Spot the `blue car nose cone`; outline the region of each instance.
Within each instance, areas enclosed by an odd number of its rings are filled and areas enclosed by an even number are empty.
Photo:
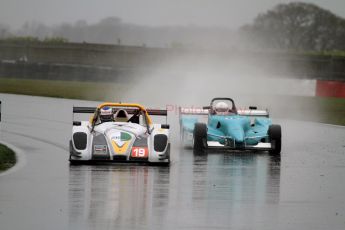
[[[233,131],[233,135],[232,135],[236,142],[244,142],[244,135],[245,137],[243,129],[240,130],[235,130]]]
[[[243,129],[240,127],[235,127],[237,128],[231,127],[230,126],[227,130],[227,135],[232,137],[236,142],[244,142],[244,139],[245,135]]]
[[[228,122],[223,122],[222,124],[224,127],[223,131],[226,136],[230,136],[237,142],[244,142],[245,135],[244,130],[239,119],[230,119],[225,121],[227,121]]]

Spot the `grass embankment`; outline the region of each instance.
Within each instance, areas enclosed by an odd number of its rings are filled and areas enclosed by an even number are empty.
[[[335,124],[340,125],[344,125],[345,127],[345,99],[343,98],[317,98],[317,103],[319,104],[323,111],[321,118],[321,122]]]
[[[345,126],[345,98],[333,98],[305,96],[299,96],[265,95],[258,98],[261,102],[258,106],[260,108],[268,108],[269,111],[273,118],[277,118],[316,122],[332,124]]]
[[[124,92],[126,88],[124,84],[118,83],[106,83],[86,82],[68,81],[46,80],[31,80],[4,78],[0,78],[0,92],[3,93],[19,94],[37,96],[41,96],[63,98],[106,101],[109,100],[114,100],[114,95],[120,95],[120,92]]]
[[[0,171],[2,171],[6,170],[10,168],[16,163],[16,159],[15,154],[12,150],[7,147],[7,146],[0,144]]]
[[[0,78],[0,93],[6,93],[53,97],[90,100],[107,101],[113,101],[120,95],[125,95],[130,86],[119,83],[83,82],[69,81],[39,80],[32,80],[12,79]],[[274,97],[272,102],[271,96],[267,96],[265,102],[265,106],[272,105],[272,114],[277,117],[293,119],[327,123],[339,125],[345,125],[345,99],[341,98],[328,98],[314,97],[292,96],[280,96]]]

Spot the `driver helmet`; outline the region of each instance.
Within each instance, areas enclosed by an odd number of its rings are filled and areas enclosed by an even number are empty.
[[[223,102],[218,102],[215,106],[215,110],[216,114],[221,114],[219,115],[226,114],[229,110],[229,105],[227,103]]]
[[[112,108],[111,108],[107,106],[102,108],[101,107],[100,114],[100,118],[101,122],[106,122],[113,121],[113,115]]]

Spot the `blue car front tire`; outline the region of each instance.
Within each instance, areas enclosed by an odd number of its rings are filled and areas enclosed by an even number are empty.
[[[203,150],[207,148],[207,125],[203,123],[196,123],[195,126],[193,136],[193,146],[194,150]]]

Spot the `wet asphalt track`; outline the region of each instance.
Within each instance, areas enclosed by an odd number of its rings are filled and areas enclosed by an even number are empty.
[[[279,121],[283,127],[283,152],[281,159],[273,158],[264,153],[225,153],[193,154],[191,150],[183,150],[178,147],[178,143],[173,143],[172,162],[171,167],[159,167],[136,165],[69,166],[67,145],[71,131],[72,105],[91,105],[88,103],[68,100],[18,96],[0,94],[0,99],[3,103],[3,120],[1,124],[0,139],[17,147],[20,152],[20,164],[8,173],[0,176],[0,229],[6,230],[29,229],[197,229],[323,229],[345,229],[345,128],[305,122],[289,121]],[[175,125],[173,132],[178,134],[178,129]]]

